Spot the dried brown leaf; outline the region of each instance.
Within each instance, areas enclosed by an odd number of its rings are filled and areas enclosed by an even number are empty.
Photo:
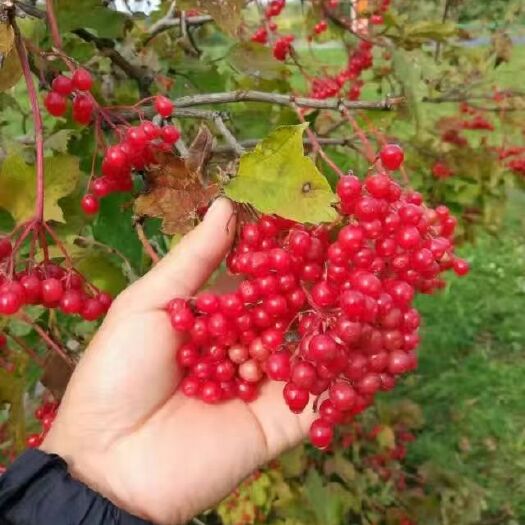
[[[202,124],[197,135],[190,146],[185,161],[186,167],[192,174],[196,174],[203,183],[207,180],[206,173],[206,168],[213,152],[213,148],[214,138],[207,126]]]
[[[45,364],[41,382],[53,395],[55,399],[60,400],[64,393],[68,384],[74,368],[57,354],[51,353],[48,357]]]
[[[216,183],[205,186],[200,179],[198,173],[190,171],[182,158],[167,154],[158,156],[158,164],[150,169],[146,175],[148,191],[135,200],[134,208],[135,214],[141,217],[153,217],[162,219],[162,229],[164,233],[171,235],[179,233],[185,233],[193,227],[198,217],[198,212],[203,209],[218,195],[219,187]]]

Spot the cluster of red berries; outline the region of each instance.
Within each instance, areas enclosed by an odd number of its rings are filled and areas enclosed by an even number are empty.
[[[133,190],[133,183],[132,174],[134,170],[143,170],[149,165],[155,162],[155,154],[162,151],[169,152],[174,144],[179,140],[181,133],[175,125],[167,124],[161,127],[146,119],[138,126],[128,126],[116,129],[120,136],[120,142],[107,148],[102,163],[102,175],[91,182],[90,192],[82,198],[81,205],[84,212],[91,215],[99,211],[99,199],[115,192],[124,192]],[[157,96],[155,100],[156,111],[164,120],[172,115],[174,107],[172,101],[163,96]]]
[[[325,21],[327,20],[322,20],[315,24],[314,29],[314,33],[317,35],[324,33],[328,28],[328,23]]]
[[[89,124],[92,118],[95,107],[95,103],[92,96],[89,92],[93,85],[93,80],[91,74],[85,69],[79,68],[73,72],[71,77],[64,75],[58,75],[52,82],[51,91],[48,92],[44,100],[44,104],[48,112],[55,117],[61,117],[66,113],[68,106],[69,98],[73,96],[72,107],[72,117],[74,121],[80,124],[85,125]]]
[[[25,305],[41,305],[48,308],[57,308],[67,314],[77,314],[86,320],[93,321],[104,315],[111,305],[112,299],[108,294],[100,291],[91,284],[86,282],[83,276],[73,270],[67,270],[57,265],[50,263],[42,263],[28,270],[17,273],[11,278],[5,276],[9,275],[8,268],[11,262],[10,258],[4,256],[0,261],[3,270],[0,279],[0,315],[14,315]],[[4,237],[0,245],[7,244]]]
[[[440,179],[445,179],[450,177],[453,175],[453,171],[446,163],[439,161],[434,163],[432,167],[432,174],[435,178]]]
[[[360,98],[363,82],[360,77],[364,71],[373,66],[372,43],[368,41],[361,40],[355,50],[350,53],[348,61],[347,67],[336,75],[332,77],[316,77],[311,81],[310,90],[310,96],[317,99],[325,99],[339,95],[340,92],[347,82],[351,83],[347,93],[347,98],[351,100],[356,100]]]
[[[28,448],[36,448],[40,446],[51,427],[54,421],[58,407],[58,403],[51,401],[45,401],[35,410],[35,417],[41,425],[41,431],[38,433],[34,433],[28,436],[26,440],[26,444]]]
[[[184,393],[210,403],[237,397],[245,401],[254,399],[264,378],[286,382],[283,392],[284,399],[291,411],[298,414],[306,408],[311,396],[329,395],[318,407],[319,417],[310,428],[310,439],[317,447],[326,448],[332,440],[335,425],[348,421],[372,403],[377,391],[393,389],[396,377],[415,368],[420,315],[411,305],[416,292],[431,293],[445,284],[438,276],[445,270],[452,269],[461,276],[468,272],[468,263],[454,255],[452,238],[456,222],[446,207],[426,208],[419,193],[402,190],[385,170],[398,170],[403,160],[403,150],[391,143],[381,149],[375,172],[362,182],[352,174],[342,177],[336,185],[343,225],[336,234],[327,226],[311,227],[269,215],[243,226],[240,240],[226,261],[230,272],[246,277],[236,291],[219,296],[205,291],[192,300],[174,299],[167,307],[174,329],[188,333],[189,341],[178,350],[177,361],[187,372],[180,386]]]
[[[274,44],[273,49],[273,54],[274,58],[280,61],[284,61],[291,52],[292,50],[292,43],[294,39],[294,35],[287,35],[277,39]]]
[[[267,19],[274,17],[279,16],[284,8],[286,4],[286,0],[271,0],[267,6],[265,11],[265,15]]]
[[[369,23],[372,25],[382,25],[384,22],[384,15],[388,10],[391,4],[391,0],[381,0],[377,8],[373,10],[369,18]]]
[[[268,30],[273,32],[277,30],[277,24],[272,19],[280,15],[286,4],[285,0],[272,0],[268,5],[265,11],[265,19],[264,24],[255,31],[251,38],[252,41],[257,43],[264,44],[268,43]],[[285,57],[281,59],[284,60]]]

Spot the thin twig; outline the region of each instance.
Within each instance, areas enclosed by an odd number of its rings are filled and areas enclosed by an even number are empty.
[[[17,315],[19,319],[32,327],[50,348],[54,351],[70,366],[74,366],[74,363],[59,344],[55,342],[47,332],[35,322],[26,314],[22,312]]]
[[[179,27],[181,23],[180,18],[166,15],[164,18],[160,19],[150,27],[148,36],[144,43],[146,45],[159,34],[174,27]],[[213,21],[212,17],[208,15],[197,15],[199,16],[186,17],[186,26],[200,26]]]
[[[317,137],[317,142],[323,146],[338,146],[355,147],[356,140],[345,138],[335,138]],[[251,149],[261,142],[262,139],[246,139],[248,140],[239,141],[240,146],[245,149]],[[219,145],[213,148],[213,153],[217,154],[226,153],[234,151],[231,145],[227,144]],[[313,147],[311,140],[306,137],[303,140],[304,146],[311,148]]]
[[[38,98],[30,67],[27,51],[18,27],[16,21],[13,9],[12,13],[11,22],[15,35],[15,44],[21,65],[27,89],[30,102],[34,125],[34,129],[36,156],[36,186],[35,209],[35,218],[38,223],[42,223],[44,218],[44,181],[45,177],[44,156],[44,143],[43,122],[38,102]]]
[[[44,368],[45,364],[43,359],[32,349],[28,347],[23,339],[7,331],[4,332],[26,353],[40,368]]]
[[[316,136],[309,127],[306,127],[306,132],[309,139],[312,145],[312,152],[315,154],[319,154],[329,167],[340,177],[344,176],[343,171],[331,160],[323,149]],[[306,122],[300,109],[296,105],[294,108],[299,119],[302,123]]]
[[[157,264],[160,260],[160,258],[149,241],[145,233],[140,221],[135,221],[135,228],[138,237],[145,251],[148,255],[154,264]]]
[[[122,252],[115,248],[107,245],[96,240],[91,238],[81,236],[77,236],[74,240],[73,243],[78,246],[83,247],[90,247],[92,246],[100,248],[117,257],[120,258],[124,266],[124,271],[130,281],[134,281],[138,278],[129,260]]]
[[[228,128],[221,117],[220,114],[216,114],[213,120],[218,130],[221,134],[227,143],[233,150],[238,156],[244,153],[244,149],[240,143],[238,142],[236,138]]]
[[[53,0],[46,0],[47,19],[51,34],[54,46],[59,49],[62,49],[62,40],[59,29],[54,9]]]
[[[81,28],[72,32],[87,42],[93,43],[102,54],[110,59],[112,63],[118,67],[130,78],[137,82],[142,97],[144,98],[150,95],[149,89],[153,81],[153,75],[145,68],[133,64],[126,59],[121,53],[116,50],[114,42],[110,39],[97,37],[90,32]]]

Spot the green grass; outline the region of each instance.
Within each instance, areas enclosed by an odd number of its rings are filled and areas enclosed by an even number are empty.
[[[525,194],[515,194],[512,199],[509,216],[499,237],[481,236],[477,243],[462,250],[472,263],[472,273],[465,279],[452,278],[449,286],[441,296],[421,297],[417,302],[424,319],[419,372],[407,380],[398,395],[411,398],[423,407],[426,423],[424,429],[410,448],[410,460],[415,466],[430,461],[448,470],[465,476],[485,489],[489,513],[502,516],[510,508],[520,524],[525,522],[525,259],[525,230],[519,216],[525,202]]]

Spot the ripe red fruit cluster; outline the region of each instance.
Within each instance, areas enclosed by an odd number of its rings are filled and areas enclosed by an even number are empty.
[[[325,20],[321,20],[314,26],[314,30],[315,34],[319,35],[327,30],[328,26],[327,22]]]
[[[292,47],[292,43],[294,39],[294,35],[287,35],[277,39],[274,44],[273,49],[273,55],[277,60],[284,61],[291,51]]]
[[[29,270],[17,273],[13,278],[5,277],[6,271],[0,279],[0,315],[14,315],[25,305],[41,305],[48,308],[59,308],[63,313],[80,315],[84,320],[93,321],[103,316],[107,311],[113,299],[107,294],[98,290],[91,284],[86,282],[83,276],[73,270],[67,270],[57,265],[50,263],[43,263]],[[9,262],[2,260],[0,264],[5,265]]]
[[[268,5],[265,11],[265,16],[268,18],[279,16],[285,6],[286,2],[285,0],[271,0]]]
[[[255,223],[244,224],[239,242],[227,259],[229,271],[245,278],[236,291],[219,296],[210,292],[203,292],[193,300],[174,299],[167,307],[174,329],[188,333],[188,342],[177,352],[178,363],[187,371],[180,387],[184,393],[210,403],[237,397],[245,401],[255,399],[260,384],[265,378],[286,383],[283,390],[284,399],[291,411],[298,414],[306,408],[311,396],[329,395],[318,407],[318,418],[309,430],[312,443],[321,448],[329,447],[336,424],[350,420],[372,403],[377,391],[393,389],[397,376],[415,368],[420,316],[412,304],[416,292],[431,293],[445,284],[439,277],[444,270],[452,269],[461,276],[468,272],[468,264],[454,255],[452,238],[456,222],[444,205],[432,210],[424,205],[420,194],[403,190],[387,173],[378,170],[362,182],[352,174],[341,178],[337,186],[342,226],[337,233],[324,226],[311,227],[276,217],[264,216]]]
[[[347,96],[350,100],[356,100],[360,98],[363,82],[360,77],[364,71],[372,67],[373,63],[372,47],[372,43],[361,39],[356,49],[350,52],[346,68],[333,77],[316,77],[311,81],[310,90],[310,96],[317,99],[325,99],[331,97],[338,96],[340,92],[347,82],[351,82],[348,89]]]
[[[72,110],[72,114],[73,120],[80,124],[85,125],[89,124],[92,119],[95,103],[90,93],[93,83],[92,75],[85,69],[79,68],[73,72],[72,78],[65,75],[59,75],[53,80],[50,93],[49,91],[44,100],[44,104],[48,112],[55,117],[60,117],[64,115],[67,110],[69,98],[73,95]]]
[[[42,428],[40,433],[35,433],[28,436],[26,440],[26,444],[28,448],[36,448],[40,446],[51,427],[54,421],[58,407],[57,403],[49,401],[46,401],[37,408],[35,412],[35,417],[40,423]]]
[[[83,211],[90,215],[99,212],[99,199],[115,192],[124,192],[133,190],[132,174],[134,170],[143,170],[149,165],[155,162],[155,154],[164,151],[169,152],[181,136],[179,129],[173,125],[167,124],[161,127],[146,119],[138,126],[128,126],[119,129],[120,142],[107,148],[102,163],[102,176],[93,180],[90,187],[90,192],[83,197],[81,204]],[[169,118],[173,114],[174,106],[169,99],[163,96],[157,96],[155,102],[155,107],[158,114],[164,118]]]

